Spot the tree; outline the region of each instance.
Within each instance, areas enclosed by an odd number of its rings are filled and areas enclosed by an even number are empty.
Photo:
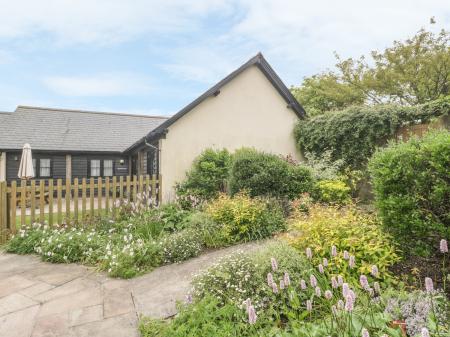
[[[385,49],[382,53],[374,50],[371,54],[372,62],[367,62],[364,56],[357,59],[350,58],[343,60],[337,55],[336,71],[331,71],[305,78],[301,86],[291,89],[296,97],[312,115],[326,111],[338,109],[357,104],[395,103],[403,105],[414,105],[428,102],[449,94],[450,80],[450,33],[444,30],[436,34],[422,29],[413,37],[404,41],[394,41],[393,46]]]

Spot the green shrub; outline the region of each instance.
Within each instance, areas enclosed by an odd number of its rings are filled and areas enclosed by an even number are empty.
[[[399,127],[409,124],[424,123],[435,117],[450,114],[450,95],[441,99],[422,105],[411,107],[390,105],[362,106],[352,107],[339,111],[330,112],[305,120],[301,120],[296,127],[295,134],[297,142],[302,151],[306,153],[311,153],[317,157],[321,157],[326,151],[331,151],[331,161],[343,160],[346,166],[358,169],[366,166],[368,160],[375,151],[377,147],[381,145],[397,131]]]
[[[350,201],[350,195],[351,189],[343,181],[339,180],[321,180],[316,183],[314,189],[313,195],[316,200],[327,203],[336,204],[344,204]]]
[[[304,166],[294,165],[275,155],[257,151],[254,149],[245,148],[237,150],[233,157],[230,172],[229,188],[232,196],[242,190],[247,190],[252,197],[259,196],[269,196],[273,197],[294,199],[304,192],[310,192],[312,187],[312,176],[310,170]]]
[[[226,181],[228,177],[229,168],[231,160],[231,155],[226,149],[220,150],[206,149],[194,162],[192,168],[187,174],[185,180],[176,186],[178,199],[184,204],[190,205],[193,202],[197,202],[211,199],[216,197],[221,192],[226,192]],[[200,199],[196,201],[195,199]]]
[[[205,247],[210,248],[215,248],[222,247],[224,244],[223,240],[221,236],[221,225],[217,223],[212,219],[210,215],[204,212],[194,212],[186,221],[187,227],[196,231],[201,239]]]
[[[161,241],[162,250],[163,254],[163,259],[164,263],[170,263],[181,262],[190,258],[198,256],[202,250],[203,246],[202,238],[197,231],[190,228],[174,233],[167,236]]]
[[[422,139],[413,138],[404,143],[392,143],[387,148],[377,151],[372,158],[369,165],[376,205],[385,227],[390,230],[406,250],[424,253],[432,248],[441,236],[445,238],[450,238],[450,133],[445,131],[430,133]]]
[[[238,242],[250,241],[264,238],[284,229],[285,224],[282,211],[279,209],[270,205],[265,201],[260,199],[253,199],[245,193],[240,193],[232,197],[223,194],[209,204],[205,211],[211,218],[215,222],[220,226],[216,238],[220,240],[225,244],[232,244]]]
[[[301,252],[305,252],[306,248],[311,247],[313,254],[313,262],[317,265],[322,262],[323,258],[327,258],[336,275],[342,275],[354,284],[358,284],[360,274],[370,275],[372,265],[376,265],[379,270],[379,278],[388,281],[392,280],[388,268],[400,259],[389,235],[383,231],[375,216],[359,211],[351,204],[343,208],[315,204],[309,207],[308,213],[300,213],[292,221],[287,239],[290,244]],[[350,268],[348,259],[344,259],[344,250],[355,257],[358,268]],[[337,249],[338,255],[332,258],[330,249],[334,245]]]

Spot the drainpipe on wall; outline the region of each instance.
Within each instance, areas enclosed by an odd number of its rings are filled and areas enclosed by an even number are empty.
[[[6,181],[6,152],[0,152],[0,182],[5,181]]]

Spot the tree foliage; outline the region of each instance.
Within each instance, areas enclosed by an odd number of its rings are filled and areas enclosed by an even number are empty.
[[[413,37],[404,41],[394,41],[393,45],[381,52],[372,50],[370,62],[363,56],[357,59],[352,58],[342,59],[337,55],[336,70],[322,73],[305,78],[301,86],[292,88],[293,94],[302,104],[310,115],[315,115],[326,111],[340,109],[357,104],[369,104],[392,103],[403,105],[412,105],[421,104],[449,94],[450,80],[450,32],[443,30],[436,34],[422,29]]]

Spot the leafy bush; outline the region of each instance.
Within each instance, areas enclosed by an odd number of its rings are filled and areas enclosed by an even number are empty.
[[[369,165],[376,202],[376,206],[385,226],[406,249],[417,252],[430,250],[437,240],[435,236],[440,235],[450,238],[450,177],[449,173],[450,163],[450,133],[446,131],[430,133],[422,139],[414,138],[405,143],[391,143],[389,147],[376,152]]]
[[[332,159],[331,152],[330,150],[326,150],[319,156],[309,152],[303,153],[306,160],[305,165],[309,167],[315,180],[335,180],[340,178],[341,174],[340,172],[345,162],[341,159],[334,161]]]
[[[446,97],[429,103],[412,107],[389,105],[378,105],[370,107],[364,106],[351,107],[343,110],[330,112],[305,120],[300,121],[296,127],[295,134],[297,142],[302,151],[311,153],[318,158],[328,151],[331,151],[331,161],[343,160],[345,165],[356,169],[364,167],[376,148],[383,143],[397,131],[399,127],[409,124],[425,123],[434,117],[450,114],[450,95]]]
[[[187,173],[185,181],[177,185],[177,195],[180,201],[184,201],[185,205],[191,203],[193,197],[200,200],[208,200],[216,197],[221,192],[226,192],[226,181],[228,177],[229,168],[231,161],[231,155],[226,149],[220,150],[207,149],[196,159],[191,170]]]
[[[310,191],[312,186],[312,176],[310,170],[304,166],[290,164],[285,160],[275,155],[257,151],[254,149],[245,148],[237,150],[233,157],[230,172],[229,188],[232,196],[242,190],[247,190],[252,197],[259,196],[268,196],[294,199],[302,193]]]
[[[327,203],[336,204],[344,204],[350,202],[350,195],[351,189],[343,181],[339,180],[321,180],[316,183],[314,189],[313,195],[316,200]]]
[[[163,254],[164,262],[167,263],[181,262],[188,259],[192,257],[198,256],[202,250],[203,244],[202,237],[198,235],[198,232],[192,229],[186,229],[179,232],[174,233],[165,237],[161,243]]]
[[[372,215],[363,213],[350,204],[346,207],[340,208],[315,204],[310,207],[308,213],[299,213],[290,226],[290,232],[286,239],[292,246],[304,252],[309,246],[312,250],[315,264],[322,263],[323,258],[328,258],[336,273],[345,276],[354,284],[359,283],[359,274],[369,274],[373,264],[378,266],[380,279],[389,280],[390,275],[387,269],[399,260],[397,253],[389,235],[384,233],[376,218]],[[344,259],[344,251],[354,256],[359,268],[350,268],[348,257]],[[330,259],[331,249],[333,245],[337,248],[338,255],[332,260]],[[322,245],[325,241],[326,246]]]
[[[281,210],[268,204],[266,201],[259,199],[252,199],[247,193],[240,193],[232,197],[223,194],[209,204],[206,209],[206,212],[211,218],[215,222],[220,226],[217,235],[224,244],[229,244],[255,240],[267,237],[283,229],[285,224],[282,212]]]

